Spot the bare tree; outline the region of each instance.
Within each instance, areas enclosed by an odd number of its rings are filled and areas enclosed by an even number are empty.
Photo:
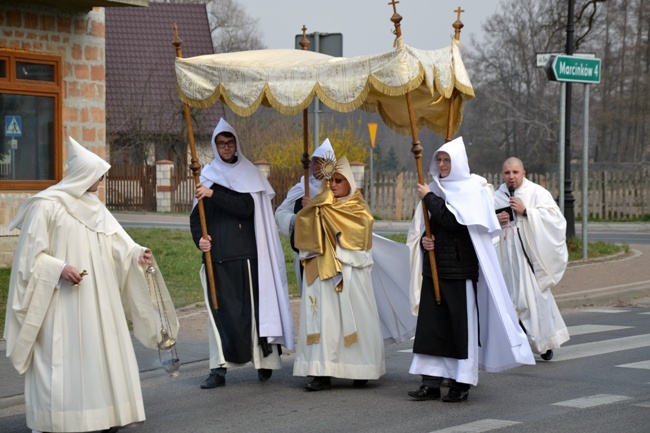
[[[206,5],[209,18],[214,48],[216,53],[220,53],[253,50],[266,48],[262,40],[262,34],[259,30],[259,20],[250,16],[240,2],[236,0],[210,0]]]
[[[503,0],[497,13],[488,19],[484,27],[485,40],[473,42],[473,49],[465,58],[471,74],[477,98],[466,105],[463,132],[476,146],[469,152],[478,155],[481,162],[493,164],[492,170],[508,155],[518,155],[532,168],[544,170],[557,162],[558,101],[560,85],[548,81],[543,69],[535,67],[535,54],[546,52],[564,52],[566,41],[566,2],[561,0],[521,2],[514,0]],[[623,125],[640,116],[647,119],[648,102],[639,95],[647,94],[648,74],[643,74],[639,62],[647,61],[648,39],[648,4],[642,0],[576,0],[574,51],[592,52],[603,59],[603,81],[600,86],[592,86],[591,97],[592,130],[598,128],[599,134],[589,134],[600,150],[614,136],[623,140]],[[582,95],[574,91],[572,124],[568,129],[572,135],[572,153],[566,157],[578,156],[582,140]],[[644,33],[639,29],[632,44],[621,29],[628,29],[632,15],[634,24],[645,29],[645,41],[639,40]],[[615,65],[626,70],[622,65],[626,59],[638,67],[626,79],[623,73],[613,74],[609,70]],[[628,110],[629,102],[613,97],[621,92],[622,88],[634,90],[635,111]],[[644,124],[637,120],[633,129],[638,136],[647,135]],[[593,153],[603,155],[603,149]],[[624,158],[621,154],[617,147],[617,155]],[[645,16],[644,25],[639,24]]]
[[[547,86],[547,79],[543,70],[535,67],[535,52],[557,51],[559,39],[541,17],[550,14],[559,1],[555,0],[549,4],[545,2],[523,2],[510,0],[503,2],[501,10],[487,20],[483,30],[485,36],[482,42],[473,41],[474,49],[464,57],[471,74],[477,98],[468,102],[465,106],[463,133],[467,141],[473,143],[468,153],[479,165],[474,164],[473,169],[491,171],[498,167],[506,156],[517,155],[530,165],[534,162],[542,166],[550,163],[555,153],[556,131],[553,120],[557,111],[554,94],[558,86]]]
[[[601,31],[591,45],[600,51],[603,63],[603,81],[598,88],[600,97],[595,107],[597,149],[595,161],[605,161],[628,162],[647,161],[650,144],[650,107],[647,96],[650,92],[650,2],[642,0],[609,0],[605,4]]]

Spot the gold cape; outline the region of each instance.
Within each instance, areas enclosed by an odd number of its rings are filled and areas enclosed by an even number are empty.
[[[351,197],[344,201],[335,198],[331,190],[327,188],[311,200],[308,205],[297,214],[294,230],[294,244],[298,249],[318,254],[316,256],[302,260],[305,271],[306,282],[309,286],[318,276],[322,281],[331,278],[341,272],[341,264],[336,258],[336,247],[337,237],[341,246],[347,249],[364,251],[372,249],[372,225],[373,219],[367,204],[357,189]]]

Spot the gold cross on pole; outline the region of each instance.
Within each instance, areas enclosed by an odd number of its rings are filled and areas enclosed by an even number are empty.
[[[392,5],[393,7],[394,12],[395,14],[397,13],[396,10],[396,4],[400,3],[399,2],[399,1],[392,0],[388,5]]]
[[[457,13],[457,20],[460,20],[460,17],[461,13],[465,12],[465,10],[461,9],[460,5],[456,10],[453,11]]]

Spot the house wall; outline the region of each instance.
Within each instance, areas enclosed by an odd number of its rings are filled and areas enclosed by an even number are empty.
[[[64,126],[63,135],[58,141],[63,147],[63,160],[67,160],[66,137],[71,136],[101,157],[106,158],[105,105],[105,27],[104,8],[83,9],[55,8],[40,6],[20,6],[0,4],[0,48],[19,50],[34,53],[60,55],[62,60],[63,111],[62,116]],[[3,191],[0,187],[0,266],[10,266],[18,233],[17,229],[9,233],[7,225],[16,213],[19,206],[25,199],[38,191]],[[101,184],[99,192],[100,199],[104,200],[105,192]]]

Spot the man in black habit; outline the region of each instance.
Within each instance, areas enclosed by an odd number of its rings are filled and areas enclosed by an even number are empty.
[[[441,399],[446,402],[461,402],[468,399],[470,385],[477,385],[479,368],[494,372],[501,371],[524,364],[534,364],[534,359],[525,335],[520,327],[499,267],[492,239],[500,229],[492,203],[492,189],[484,178],[471,174],[462,138],[458,138],[443,145],[434,155],[429,171],[435,180],[429,185],[417,184],[417,192],[427,209],[432,237],[423,236],[424,216],[421,206],[416,210],[407,241],[411,250],[411,306],[418,319],[413,348],[414,357],[409,373],[422,376],[422,384],[418,390],[407,393],[416,400],[440,399],[442,382],[446,378],[450,391]],[[439,304],[434,295],[434,278],[438,279],[441,299]],[[436,275],[432,270],[428,255],[431,250],[435,251]]]
[[[265,382],[272,376],[272,370],[281,368],[281,344],[291,350],[294,346],[293,324],[289,305],[288,288],[283,254],[270,202],[275,192],[259,170],[245,158],[234,129],[222,118],[212,134],[212,146],[215,158],[202,169],[200,182],[196,187],[195,205],[190,217],[190,226],[194,242],[201,251],[210,253],[219,308],[214,308],[211,292],[208,288],[205,261],[200,273],[209,315],[210,376],[200,385],[204,390],[224,386],[227,368],[251,362],[257,370],[259,380]],[[208,237],[203,238],[198,201],[203,199]]]

